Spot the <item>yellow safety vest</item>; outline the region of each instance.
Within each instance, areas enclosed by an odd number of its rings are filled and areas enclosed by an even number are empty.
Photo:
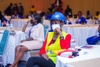
[[[58,37],[54,43],[50,45],[49,44],[53,37],[54,33],[55,32],[49,32],[48,35],[47,39],[46,48],[45,49],[48,56],[55,64],[56,62],[56,58],[57,54],[54,52],[57,51],[61,50],[60,41],[60,36],[58,36]],[[64,40],[67,34],[64,32],[62,32],[63,37],[64,35]],[[49,46],[48,47],[48,45],[49,45]]]

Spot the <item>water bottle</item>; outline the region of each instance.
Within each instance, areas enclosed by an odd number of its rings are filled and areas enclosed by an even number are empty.
[[[86,25],[88,28],[89,23],[87,21]]]
[[[71,43],[70,48],[73,50],[75,50],[77,45],[79,44],[77,44],[75,39],[71,39]]]
[[[10,33],[11,35],[15,35],[17,33],[14,31],[14,27],[13,24],[10,24]]]
[[[10,23],[6,22],[6,29],[9,30],[9,24]]]
[[[95,24],[98,24],[98,20],[97,21],[96,19]]]
[[[9,27],[9,24],[7,20],[6,26]]]
[[[10,29],[13,29],[13,24],[10,24]]]
[[[0,19],[0,28],[2,25],[2,23]]]

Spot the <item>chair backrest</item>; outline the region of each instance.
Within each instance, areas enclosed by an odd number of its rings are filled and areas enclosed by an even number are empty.
[[[50,20],[43,20],[43,25],[47,25],[49,30],[51,30],[51,27]]]
[[[48,25],[44,25],[44,39],[45,39],[49,29],[48,30],[49,26]]]
[[[3,55],[4,49],[5,51],[6,44],[8,40],[9,35],[9,31],[8,30],[4,30],[4,31],[0,44],[0,55]]]

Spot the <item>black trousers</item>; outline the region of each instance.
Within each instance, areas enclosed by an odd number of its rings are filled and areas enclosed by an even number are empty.
[[[36,66],[41,67],[55,67],[55,65],[53,61],[49,59],[50,60],[47,60],[42,57],[30,57],[27,62],[26,65],[26,67],[36,67],[34,66],[38,67]]]

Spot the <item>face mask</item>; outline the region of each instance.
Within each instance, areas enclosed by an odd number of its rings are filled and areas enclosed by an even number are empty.
[[[60,29],[60,25],[58,24],[52,24],[52,29],[55,30],[56,28]]]

